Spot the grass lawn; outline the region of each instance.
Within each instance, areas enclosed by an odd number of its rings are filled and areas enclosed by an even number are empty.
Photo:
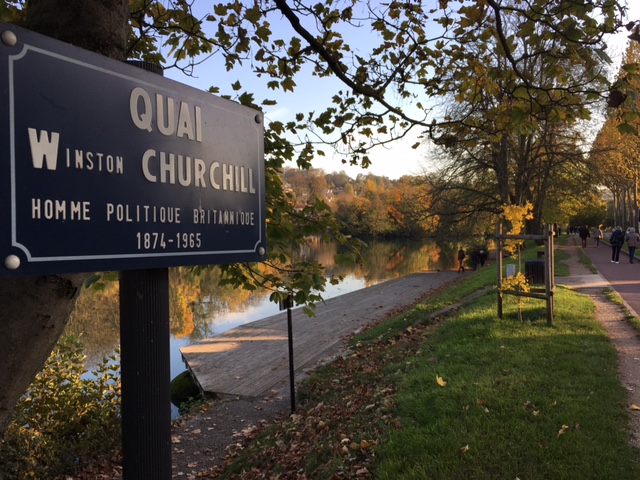
[[[530,305],[529,319],[539,310],[540,321],[520,323],[513,314],[501,321],[495,317],[495,297],[487,296],[444,323],[422,347],[430,353],[414,359],[414,369],[400,380],[396,397],[397,413],[404,427],[390,433],[379,447],[375,478],[383,479],[640,479],[639,453],[628,445],[628,414],[624,390],[616,378],[616,354],[605,333],[593,317],[593,306],[587,298],[561,288],[557,294],[554,328],[546,327],[543,308]]]

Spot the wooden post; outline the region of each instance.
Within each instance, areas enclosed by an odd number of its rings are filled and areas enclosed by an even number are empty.
[[[501,320],[503,317],[503,309],[502,294],[501,290],[502,286],[502,241],[501,237],[502,233],[502,226],[499,221],[496,226],[496,254],[497,276],[497,296],[498,316]]]
[[[554,302],[553,296],[554,292],[554,256],[553,252],[554,248],[554,235],[555,233],[551,225],[546,225],[545,230],[546,239],[545,242],[545,285],[546,307],[547,322],[549,326],[553,326]]]
[[[547,321],[549,326],[553,326],[554,305],[555,281],[554,264],[555,266],[553,230],[550,225],[545,225],[545,235],[504,235],[505,238],[514,239],[526,239],[543,240],[545,245],[544,258],[544,276],[545,284],[544,295],[539,288],[536,292],[527,293],[516,291],[505,291],[504,294],[516,295],[542,299],[546,300]],[[502,225],[498,222],[496,230],[497,249],[496,247],[497,263],[498,317],[502,319],[503,313],[503,307],[502,298],[500,295],[502,287]]]

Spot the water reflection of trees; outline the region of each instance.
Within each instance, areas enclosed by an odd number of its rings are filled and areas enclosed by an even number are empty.
[[[217,321],[230,313],[242,313],[260,304],[269,293],[265,291],[249,291],[219,285],[220,269],[213,267],[196,272],[191,268],[173,268],[169,270],[170,284],[170,327],[172,336],[193,341],[212,336]],[[397,241],[370,241],[362,252],[364,265],[343,265],[334,260],[343,253],[334,243],[311,242],[304,255],[325,265],[327,275],[347,275],[364,280],[367,286],[386,280],[403,276],[423,270],[448,270],[454,268],[457,245],[451,244],[437,245],[433,242]],[[82,334],[91,365],[113,351],[119,342],[119,318],[118,281],[104,281],[102,289],[89,288],[82,291],[67,328],[68,333]]]
[[[65,334],[73,334],[82,335],[81,339],[87,353],[87,364],[92,365],[97,365],[103,357],[110,355],[119,344],[119,303],[118,298],[119,290],[117,281],[106,281],[102,289],[92,288],[84,288],[80,294],[66,328]]]
[[[263,292],[253,292],[228,286],[219,286],[220,270],[216,267],[201,270],[197,275],[191,268],[181,268],[171,269],[170,274],[171,296],[170,305],[177,305],[184,304],[183,291],[187,291],[191,293],[187,308],[171,310],[171,333],[178,338],[187,337],[193,341],[211,336],[213,320],[231,312],[242,312],[260,302],[263,296]]]
[[[328,272],[334,274],[350,274],[358,278],[365,279],[367,286],[386,280],[397,278],[421,271],[428,270],[449,270],[455,267],[455,248],[447,244],[439,245],[431,240],[422,242],[397,240],[392,241],[384,240],[373,240],[367,243],[367,248],[362,251],[363,265],[353,266],[345,266],[335,263],[329,259],[340,253],[336,245],[323,245],[318,250],[320,256],[316,258],[327,267]]]
[[[170,291],[169,296],[170,334],[176,338],[188,338],[193,341],[211,336],[213,320],[230,312],[242,312],[259,303],[264,296],[264,292],[251,292],[226,286],[219,286],[220,271],[216,266],[196,274],[192,268],[169,268]],[[103,280],[98,287],[83,288],[66,329],[66,333],[82,335],[82,340],[88,355],[87,364],[94,365],[111,352],[119,345],[119,283],[111,276],[103,276]]]

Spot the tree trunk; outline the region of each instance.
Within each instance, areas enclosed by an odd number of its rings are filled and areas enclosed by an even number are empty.
[[[64,329],[86,274],[59,276],[27,277],[11,279],[0,279],[0,392],[0,439],[11,420],[13,407],[41,369]],[[129,17],[129,0],[30,0],[28,4],[26,28],[98,53],[120,60],[125,60],[127,42],[127,24]]]
[[[2,307],[0,314],[0,389],[0,436],[4,435],[6,428],[10,422],[15,404],[42,368],[66,324],[81,286],[84,274],[63,276],[28,277],[12,279],[1,279],[0,284],[0,303]]]

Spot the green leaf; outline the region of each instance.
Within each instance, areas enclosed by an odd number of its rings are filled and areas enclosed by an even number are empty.
[[[530,99],[530,96],[528,88],[523,86],[519,86],[514,90],[513,95],[516,98],[528,100]]]
[[[605,51],[604,49],[594,49],[595,52],[601,60],[605,61],[607,64],[611,64],[612,60],[609,56]],[[624,67],[625,66],[621,67],[624,68]]]
[[[520,25],[517,35],[519,36],[517,37],[525,38],[530,36],[534,34],[535,28],[535,22],[531,21],[526,21]]]
[[[636,128],[631,125],[627,123],[622,123],[617,127],[619,132],[624,135],[629,134],[638,135],[638,131],[637,128]]]
[[[523,111],[517,107],[513,107],[510,112],[510,116],[512,120],[513,121],[517,123],[521,123],[527,120],[529,117],[528,113]]]

